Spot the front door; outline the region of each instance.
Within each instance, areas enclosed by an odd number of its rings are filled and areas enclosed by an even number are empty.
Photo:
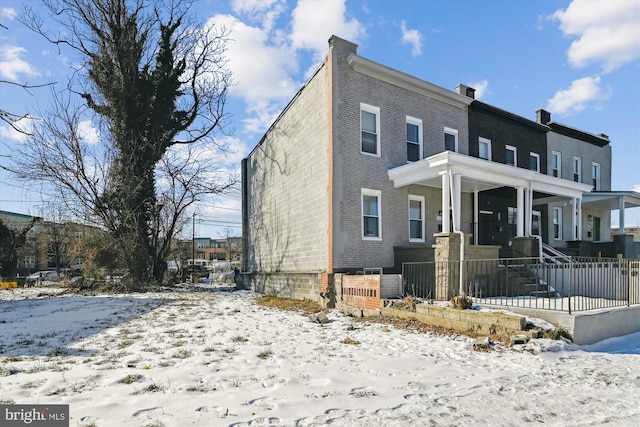
[[[533,235],[540,236],[542,227],[541,226],[541,212],[539,211],[532,211],[531,226],[531,234]]]
[[[601,229],[600,218],[598,217],[593,217],[593,241],[599,241],[601,240],[600,233]]]
[[[491,211],[479,210],[478,227],[478,232],[479,236],[478,243],[481,245],[491,245],[495,244],[494,216],[494,213]]]

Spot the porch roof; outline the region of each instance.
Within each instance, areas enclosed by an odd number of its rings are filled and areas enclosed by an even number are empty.
[[[633,191],[598,191],[589,193],[583,195],[582,205],[585,207],[610,211],[620,209],[622,202],[625,210],[627,209],[640,206],[640,193]]]
[[[484,191],[505,186],[531,188],[531,190],[568,198],[582,198],[584,193],[591,191],[592,186],[546,175],[533,171],[460,154],[449,151],[445,151],[421,160],[390,169],[388,173],[396,188],[414,184],[423,185],[437,188],[441,188],[442,184],[441,174],[448,170],[455,174],[461,175],[462,192]]]

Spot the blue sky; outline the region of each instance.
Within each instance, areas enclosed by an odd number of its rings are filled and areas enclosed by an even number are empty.
[[[356,0],[199,0],[193,5],[199,19],[212,22],[229,30],[228,59],[236,84],[231,88],[228,106],[232,135],[223,137],[232,149],[224,160],[231,167],[239,167],[239,162],[255,145],[277,115],[318,66],[328,48],[327,40],[333,34],[357,43],[359,55],[452,90],[459,82],[476,88],[476,98],[534,121],[536,109],[543,108],[552,113],[552,120],[593,133],[609,134],[613,153],[613,190],[640,190],[640,2],[636,0],[588,1],[549,0],[533,1],[484,0],[480,1]],[[6,0],[0,6],[0,22],[9,29],[0,29],[0,80],[31,83],[65,82],[77,60],[71,52],[61,51],[31,33],[15,19],[25,2]],[[196,235],[218,237],[223,227],[231,227],[240,234],[240,195],[212,199],[197,207]],[[31,214],[43,214],[42,207],[49,195],[16,181],[0,170],[0,209]],[[16,113],[25,113],[46,105],[50,89],[34,89],[28,92],[0,84],[0,102],[3,109]],[[0,158],[4,163],[22,139],[6,126],[0,126]],[[640,225],[640,208],[627,212],[626,223]],[[99,139],[88,121],[84,132],[87,138]]]

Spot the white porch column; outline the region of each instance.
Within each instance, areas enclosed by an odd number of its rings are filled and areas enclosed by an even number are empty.
[[[580,198],[576,199],[577,203],[577,220],[576,218],[577,224],[577,240],[583,240],[582,237],[582,200],[583,199]]]
[[[576,222],[577,218],[577,198],[573,198],[572,209],[572,240],[578,240],[577,235],[577,226]]]
[[[461,181],[462,175],[458,174],[454,174],[453,177],[452,202],[453,206],[453,220],[454,230],[459,231],[461,230]]]
[[[533,191],[531,188],[531,183],[529,183],[529,187],[527,190],[527,209],[526,214],[527,224],[526,228],[527,232],[526,235],[531,237],[532,233],[533,213]]]
[[[516,237],[524,237],[524,218],[525,214],[524,197],[524,187],[517,187],[517,212],[516,225],[517,223]]]
[[[474,238],[474,245],[478,245],[479,243],[479,235],[478,237],[479,227],[478,223],[479,221],[479,191],[475,189],[474,194],[474,232],[473,230]]]
[[[624,197],[620,196],[619,199],[619,230],[618,234],[625,234],[625,206]]]
[[[442,232],[447,233],[451,232],[450,215],[450,189],[449,180],[450,178],[448,173],[443,173],[442,176]]]

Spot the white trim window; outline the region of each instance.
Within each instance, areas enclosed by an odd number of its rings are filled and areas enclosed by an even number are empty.
[[[563,215],[561,207],[553,207],[553,238],[556,240],[562,240],[562,219]]]
[[[444,150],[449,151],[458,152],[458,131],[455,129],[444,127]]]
[[[407,162],[413,162],[422,159],[423,152],[422,135],[422,120],[408,116],[406,116],[406,130],[407,152]]]
[[[552,151],[551,162],[552,176],[554,177],[561,178],[561,153],[556,151]]]
[[[362,227],[362,236],[363,240],[382,240],[381,219],[381,191],[362,188],[361,191]]]
[[[408,200],[409,226],[409,242],[425,242],[425,225],[424,221],[425,213],[425,196],[409,195]]]
[[[479,158],[487,160],[491,160],[491,140],[481,137],[479,137]]]
[[[517,166],[517,148],[513,146],[507,145],[505,147],[505,164],[512,166]]]
[[[592,162],[592,184],[594,188],[592,189],[595,191],[599,191],[601,186],[600,179],[600,164],[596,162]]]
[[[540,156],[538,153],[530,152],[530,170],[537,171],[535,172],[540,172]]]
[[[24,267],[28,269],[35,269],[35,257],[31,255],[28,255],[24,257]]]
[[[361,153],[380,157],[380,108],[361,103],[360,106],[361,144]]]
[[[577,156],[575,156],[574,155],[572,165],[573,163],[573,181],[577,182],[581,182],[581,157]]]

